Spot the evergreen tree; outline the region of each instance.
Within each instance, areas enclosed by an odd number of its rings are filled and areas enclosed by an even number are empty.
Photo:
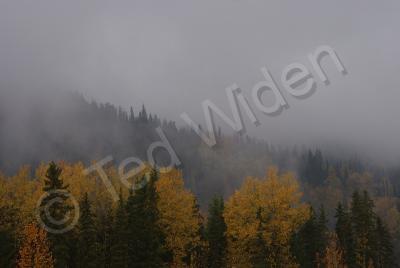
[[[16,224],[18,221],[17,210],[11,207],[7,206],[2,206],[4,207],[0,207],[0,267],[8,268],[15,267],[15,263],[17,255],[16,239],[16,232],[17,228]]]
[[[325,209],[323,205],[322,204],[319,211],[318,222],[318,234],[317,241],[316,241],[318,244],[318,250],[321,255],[321,258],[324,253],[324,251],[327,246],[328,242],[328,225],[327,227],[328,221],[326,217]]]
[[[102,209],[98,215],[97,213],[99,245],[100,243],[99,262],[103,265],[101,266],[106,268],[111,267],[111,254],[112,256],[111,250],[113,235],[113,224],[114,220],[112,206],[106,206],[103,211]]]
[[[292,245],[294,253],[301,267],[312,267],[316,266],[320,263],[323,258],[327,246],[328,238],[328,233],[327,222],[324,210],[325,209],[321,206],[319,215],[317,215],[312,207],[310,207],[310,217],[306,223],[302,227],[298,233],[294,237],[293,245]]]
[[[72,208],[67,203],[67,196],[60,192],[67,192],[68,185],[64,185],[63,181],[60,177],[62,170],[53,162],[51,162],[46,174],[45,185],[43,190],[48,193],[48,196],[44,198],[40,206],[41,218],[45,226],[57,230],[65,228],[69,222],[61,224],[53,220],[60,221],[65,219]],[[70,248],[66,234],[50,233],[48,235],[50,242],[56,268],[62,268],[67,267],[70,260],[70,253],[69,255]],[[47,209],[49,216],[45,215],[45,209]]]
[[[380,218],[381,217],[377,217],[376,222],[376,227],[375,231],[376,239],[376,244],[374,248],[374,267],[379,268],[390,267],[394,267],[394,258],[393,247],[390,234],[386,227]]]
[[[127,235],[128,221],[126,209],[122,194],[120,196],[114,219],[112,238],[111,248],[111,252],[110,267],[115,268],[124,268],[129,267],[128,252],[128,239]]]
[[[353,195],[352,198],[351,216],[353,233],[354,235],[354,247],[356,259],[356,265],[359,267],[366,267],[373,259],[373,254],[372,249],[376,242],[374,234],[376,218],[376,216],[373,211],[373,202],[365,190],[361,196],[357,190]]]
[[[153,169],[147,182],[145,176],[139,181],[134,193],[131,191],[127,202],[128,226],[128,233],[129,241],[128,245],[129,265],[135,267],[141,267],[145,268],[158,267],[162,264],[162,234],[157,224],[158,220],[157,195],[155,187],[155,183],[158,178],[157,170]]]
[[[197,221],[198,224],[194,226],[194,237],[192,237],[191,242],[188,246],[186,262],[189,268],[190,267],[203,268],[208,267],[207,258],[207,253],[205,241],[205,231],[203,223],[203,218],[200,213],[200,209],[196,199],[192,208],[192,213],[191,217],[199,219]]]
[[[139,121],[143,123],[147,123],[148,122],[148,118],[146,109],[144,105],[143,103],[141,112],[139,112]]]
[[[351,221],[349,213],[343,206],[341,203],[339,203],[335,213],[336,223],[335,230],[338,238],[339,244],[343,252],[346,263],[351,267],[353,267],[355,262],[354,250],[353,245],[353,235]]]
[[[135,117],[133,109],[133,107],[130,107],[129,121],[132,122],[136,121],[135,120]]]
[[[80,218],[78,224],[78,266],[83,268],[88,267],[96,267],[98,264],[99,256],[98,251],[99,249],[96,237],[96,229],[94,220],[94,216],[91,211],[91,207],[90,202],[88,198],[88,194],[86,192],[80,203]]]
[[[226,230],[226,226],[225,221],[223,216],[224,208],[224,202],[222,197],[214,197],[209,206],[208,213],[208,220],[206,230],[206,234],[209,245],[209,252],[208,267],[212,268],[223,267],[225,266],[225,261],[226,247],[227,243],[225,234]]]

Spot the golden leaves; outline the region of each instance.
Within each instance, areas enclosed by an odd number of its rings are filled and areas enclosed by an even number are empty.
[[[286,173],[279,176],[277,168],[269,168],[265,179],[251,178],[247,178],[241,188],[233,194],[227,203],[224,215],[227,225],[228,248],[231,265],[236,265],[246,267],[251,266],[251,260],[255,255],[253,243],[258,240],[265,245],[265,250],[269,252],[269,256],[264,256],[265,260],[270,259],[271,262],[277,259],[287,259],[286,266],[291,264],[288,248],[291,235],[297,228],[307,220],[308,216],[308,207],[300,203],[301,193],[299,190],[299,186],[292,173]],[[269,249],[275,248],[279,252],[278,256]]]

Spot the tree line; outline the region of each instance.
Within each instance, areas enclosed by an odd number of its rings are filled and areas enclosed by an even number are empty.
[[[276,167],[269,168],[264,178],[247,177],[239,188],[229,197],[216,196],[211,200],[206,213],[201,210],[194,194],[185,188],[181,171],[174,169],[167,172],[149,167],[139,175],[132,179],[132,188],[128,190],[120,185],[119,201],[114,204],[95,177],[78,177],[83,167],[78,164],[73,166],[64,163],[44,165],[36,171],[37,180],[24,180],[26,174],[21,174],[2,182],[0,213],[0,267],[301,267],[396,267],[392,239],[385,223],[374,211],[374,202],[367,191],[354,191],[351,200],[346,203],[339,202],[336,208],[334,226],[330,226],[323,205],[315,209],[305,201],[299,182],[293,173],[280,171]],[[51,232],[48,228],[63,228],[72,222],[62,220],[72,214],[74,208],[65,196],[60,196],[56,190],[66,191],[79,197],[80,217],[74,229],[62,234]],[[44,226],[40,225],[35,218],[34,199],[44,193],[48,194],[39,205]],[[16,190],[15,186],[26,188]],[[53,219],[60,220],[56,225]],[[116,172],[110,168],[110,174]],[[59,202],[51,203],[56,198]],[[49,215],[44,213],[46,207]]]

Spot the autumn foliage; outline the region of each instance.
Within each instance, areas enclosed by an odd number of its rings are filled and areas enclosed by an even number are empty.
[[[226,204],[225,217],[227,228],[229,262],[231,266],[244,267],[252,267],[260,263],[270,263],[274,268],[278,265],[283,265],[287,267],[295,266],[295,263],[290,253],[290,246],[289,244],[291,236],[308,218],[308,207],[300,202],[301,193],[293,174],[287,173],[279,176],[277,168],[270,168],[267,173],[265,179],[252,178],[248,178],[240,189],[233,194]]]
[[[50,251],[50,246],[47,237],[46,231],[40,228],[36,224],[32,223],[24,227],[23,233],[23,241],[20,248],[19,252],[19,256],[17,264],[17,268],[53,268],[53,259],[52,255]]]

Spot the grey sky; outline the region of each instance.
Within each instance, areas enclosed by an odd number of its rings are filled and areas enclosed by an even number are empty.
[[[245,95],[250,96],[251,88],[262,79],[260,67],[268,67],[291,107],[278,116],[272,117],[257,113],[262,126],[249,128],[249,133],[279,143],[314,143],[328,142],[364,146],[374,153],[378,147],[384,154],[396,155],[400,148],[399,88],[400,40],[398,33],[400,1],[286,1],[226,0],[210,1],[110,1],[0,0],[0,89],[9,88],[13,90],[70,89],[84,92],[89,98],[137,108],[144,102],[151,111],[184,124],[179,115],[184,111],[203,124],[201,101],[209,99],[229,113],[224,88],[236,82],[241,87]],[[329,61],[323,62],[331,83],[327,87],[318,80],[316,92],[305,100],[295,99],[285,92],[279,81],[281,72],[286,65],[297,61],[311,68],[306,56],[321,45],[328,45],[334,48],[348,71],[346,77],[337,72]]]

